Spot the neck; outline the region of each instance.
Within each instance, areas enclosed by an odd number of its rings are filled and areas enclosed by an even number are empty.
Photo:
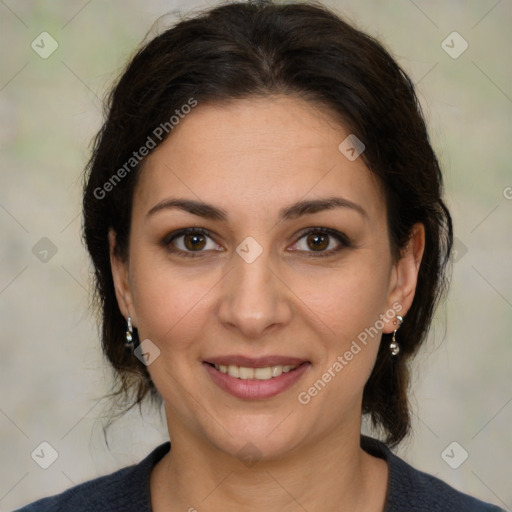
[[[349,432],[335,432],[306,446],[299,447],[284,457],[267,460],[254,458],[236,458],[207,444],[190,439],[190,432],[173,429],[172,451],[163,458],[152,473],[151,490],[154,511],[181,510],[217,512],[273,511],[286,512],[305,510],[312,512],[327,510],[348,511],[383,511],[387,484],[387,466],[385,462],[369,455],[360,448],[360,429]]]

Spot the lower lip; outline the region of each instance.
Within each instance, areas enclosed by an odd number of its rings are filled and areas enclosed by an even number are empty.
[[[238,398],[249,399],[264,399],[273,397],[283,392],[288,389],[296,383],[310,366],[310,363],[305,362],[290,372],[283,373],[279,376],[266,380],[251,379],[245,380],[233,377],[226,373],[224,373],[207,363],[203,363],[205,367],[212,379],[220,388]]]

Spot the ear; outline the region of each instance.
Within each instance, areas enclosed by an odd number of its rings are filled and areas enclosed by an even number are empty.
[[[116,297],[120,311],[126,319],[129,315],[132,319],[135,326],[136,324],[135,311],[134,311],[131,288],[129,281],[128,262],[123,261],[120,257],[115,254],[116,240],[116,234],[111,228],[108,233],[110,261]]]
[[[391,272],[390,287],[388,295],[388,310],[396,311],[398,315],[405,316],[412,304],[415,294],[419,270],[425,246],[425,230],[423,224],[418,223],[413,226],[409,240],[406,246],[401,252],[400,258],[395,264]],[[396,324],[393,324],[394,318],[386,322],[383,332],[388,333],[393,332],[396,328]]]

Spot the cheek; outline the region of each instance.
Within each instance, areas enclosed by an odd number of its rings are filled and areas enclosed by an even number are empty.
[[[300,404],[307,404],[321,416],[333,415],[330,421],[339,421],[339,415],[358,408],[362,392],[374,366],[380,343],[383,324],[382,315],[386,315],[387,299],[387,290],[389,282],[389,267],[368,254],[355,258],[351,264],[323,273],[318,272],[314,280],[306,273],[296,280],[296,294],[304,299],[301,316],[310,318],[310,329],[317,333],[325,333],[320,336],[321,348],[318,363],[302,389],[298,400]],[[367,268],[374,268],[375,272],[369,272]]]
[[[385,312],[387,301],[387,291],[389,284],[389,268],[384,266],[379,267],[375,263],[371,266],[364,262],[364,258],[360,257],[358,263],[326,271],[318,272],[312,277],[310,272],[297,273],[294,282],[294,293],[303,300],[305,308],[314,313],[313,318],[317,318],[319,326],[323,325],[323,331],[327,332],[338,341],[336,345],[344,344],[357,337],[361,333],[375,325],[381,314]],[[381,321],[377,326],[378,330],[382,329]],[[367,271],[373,267],[374,272]]]
[[[386,313],[386,294],[382,292],[382,282],[374,274],[371,278],[366,274],[346,274],[340,273],[339,278],[323,281],[317,280],[314,293],[304,284],[303,292],[308,294],[303,310],[303,318],[309,309],[310,329],[316,333],[326,333],[320,336],[317,354],[319,358],[310,376],[306,379],[297,399],[300,405],[314,417],[323,418],[318,427],[328,424],[333,427],[351,415],[358,416],[363,389],[374,367],[381,339],[382,324],[381,315]]]
[[[163,351],[169,350],[171,344],[174,351],[179,351],[180,347],[187,345],[189,339],[193,339],[195,334],[201,331],[208,317],[208,293],[216,284],[220,280],[216,272],[193,276],[161,262],[156,262],[154,258],[141,258],[134,258],[134,263],[132,267],[132,285],[134,304],[137,315],[137,325],[140,337],[149,338]]]
[[[183,411],[191,407],[189,394],[192,387],[189,380],[199,367],[204,353],[204,346],[207,340],[208,320],[211,316],[211,310],[206,293],[213,286],[209,279],[186,279],[178,272],[170,272],[168,268],[160,271],[154,267],[151,271],[139,272],[140,279],[134,279],[134,305],[137,312],[138,329],[140,340],[149,339],[159,348],[159,355],[148,367],[152,381],[166,402]]]

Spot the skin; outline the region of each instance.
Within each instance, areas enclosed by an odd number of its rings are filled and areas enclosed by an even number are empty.
[[[398,306],[403,317],[412,304],[424,243],[423,225],[415,225],[408,245],[397,262],[392,259],[388,236],[385,202],[380,186],[361,158],[350,162],[337,148],[350,133],[335,120],[303,100],[285,95],[219,104],[200,104],[173,129],[172,135],[147,158],[135,192],[128,261],[123,261],[110,254],[118,304],[125,318],[130,315],[141,340],[149,339],[160,349],[160,356],[147,368],[164,401],[173,452],[164,457],[150,476],[153,510],[258,511],[383,510],[388,476],[387,463],[364,452],[359,445],[363,388],[374,365],[381,336],[380,331],[306,406],[298,402],[298,394],[308,389],[349,347],[358,334],[376,323],[380,315]],[[216,386],[202,364],[208,358],[226,354],[295,356],[310,362],[309,368],[291,388],[271,398],[260,400],[239,399]],[[337,207],[282,220],[278,211],[298,201],[342,197],[364,209],[364,214],[351,207]],[[149,210],[171,197],[206,202],[226,211],[226,220],[207,219],[178,208],[163,208],[148,216]],[[187,250],[184,237],[168,242],[173,231],[198,226],[212,233],[194,258],[170,252],[169,248]],[[303,233],[312,227],[329,228],[345,234],[351,240],[349,247],[326,235],[321,251]],[[235,252],[238,245],[249,235],[262,247],[262,255],[249,264]],[[258,462],[248,468],[236,453],[249,442],[258,453]],[[381,332],[391,333],[396,327],[388,314]],[[115,233],[110,234],[111,249],[115,244]],[[318,254],[340,249],[323,257]]]

